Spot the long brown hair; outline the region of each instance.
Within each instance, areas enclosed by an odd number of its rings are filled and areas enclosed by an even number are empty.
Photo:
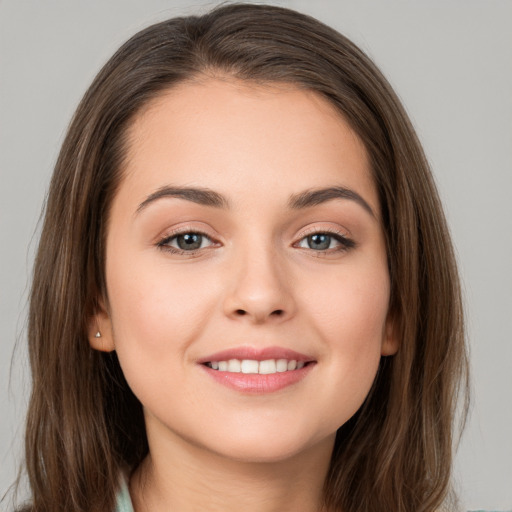
[[[148,450],[141,405],[129,389],[115,355],[91,350],[87,337],[87,323],[100,296],[105,296],[104,251],[110,205],[122,178],[127,128],[144,105],[168,88],[199,76],[219,73],[248,81],[289,83],[316,92],[331,102],[351,125],[366,146],[379,194],[391,279],[390,309],[401,344],[396,356],[383,357],[372,390],[357,415],[339,429],[324,493],[327,508],[355,512],[433,512],[443,502],[449,489],[454,409],[467,369],[459,282],[450,238],[429,167],[409,119],[391,87],[370,59],[348,39],[312,18],[284,8],[260,5],[230,4],[203,15],[172,19],[146,28],[124,44],[99,73],[77,109],[57,161],[48,196],[45,219],[35,265],[31,295],[28,334],[33,386],[26,427],[26,466],[33,497],[27,510],[35,512],[112,511],[121,471],[130,471],[141,462]]]

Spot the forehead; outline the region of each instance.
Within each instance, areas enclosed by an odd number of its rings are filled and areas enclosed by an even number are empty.
[[[349,186],[364,194],[376,213],[379,209],[376,193],[365,148],[362,142],[334,106],[318,94],[289,84],[262,85],[231,79],[205,79],[200,81],[186,82],[166,91],[147,105],[135,118],[128,132],[128,143],[122,187],[129,188],[134,192],[154,190],[169,183],[206,186],[227,194],[251,190],[253,195],[282,191],[287,194],[327,185]]]

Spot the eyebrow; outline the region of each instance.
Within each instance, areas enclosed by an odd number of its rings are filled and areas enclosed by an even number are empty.
[[[229,202],[226,197],[219,193],[207,188],[197,187],[164,186],[149,195],[138,207],[136,211],[137,214],[153,202],[163,198],[175,198],[187,200],[201,205],[225,209],[229,208]],[[352,190],[344,187],[329,187],[320,189],[312,189],[290,196],[288,203],[289,209],[303,209],[322,204],[334,199],[342,199],[354,201],[361,206],[373,217],[375,217],[375,213],[367,202],[359,194]]]
[[[315,189],[308,190],[298,194],[292,195],[289,200],[289,207],[292,209],[302,209],[321,204],[334,199],[344,199],[354,201],[365,209],[372,217],[376,218],[375,213],[367,201],[356,192],[350,189],[342,187],[327,187],[329,188]]]
[[[229,203],[225,197],[214,191],[206,188],[188,187],[165,186],[150,194],[138,207],[136,213],[138,213],[144,209],[150,204],[162,198],[175,198],[187,200],[201,205],[219,208],[228,208]]]

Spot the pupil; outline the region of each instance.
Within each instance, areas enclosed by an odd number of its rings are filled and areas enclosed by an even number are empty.
[[[202,240],[202,235],[191,233],[180,235],[177,238],[177,243],[180,249],[187,250],[192,250],[200,248]]]
[[[330,242],[330,236],[325,234],[315,234],[308,237],[308,244],[311,249],[325,250],[329,248]]]

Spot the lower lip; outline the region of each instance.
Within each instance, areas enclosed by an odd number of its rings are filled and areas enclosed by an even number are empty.
[[[212,369],[205,365],[200,365],[207,374],[221,384],[227,387],[244,393],[263,394],[278,391],[297,383],[306,377],[315,365],[313,361],[300,369],[270,374],[249,374],[221,371]]]

